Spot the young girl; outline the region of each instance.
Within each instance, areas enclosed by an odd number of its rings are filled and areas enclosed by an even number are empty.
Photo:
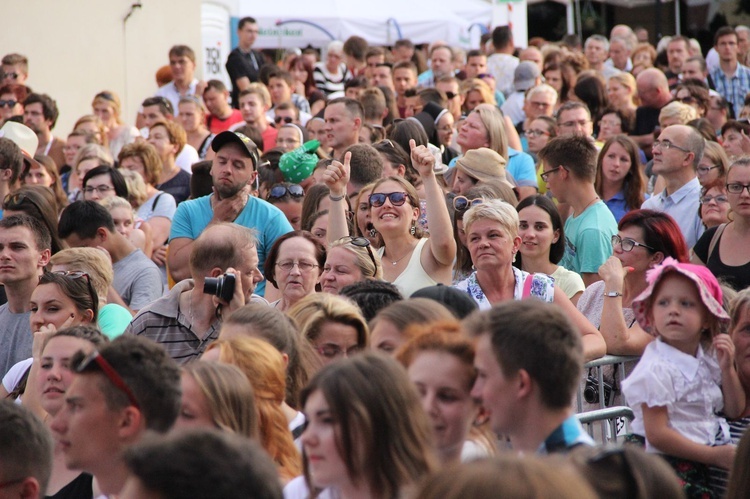
[[[716,415],[721,410],[729,419],[739,416],[745,406],[745,395],[734,364],[734,346],[729,335],[721,334],[720,323],[729,321],[729,317],[722,308],[722,292],[716,279],[705,267],[684,263],[668,258],[646,275],[650,285],[633,303],[633,309],[640,326],[658,338],[646,347],[640,361],[630,376],[623,381],[623,392],[635,414],[632,426],[634,433],[644,439],[648,451],[661,453],[675,469],[683,482],[688,497],[712,497],[708,484],[708,465],[730,469],[734,458],[735,447],[729,444],[729,428],[725,419]]]

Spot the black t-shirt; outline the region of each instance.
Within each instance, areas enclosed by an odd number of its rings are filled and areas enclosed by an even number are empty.
[[[693,248],[694,253],[705,263],[707,267],[716,277],[721,279],[738,291],[750,286],[750,262],[739,266],[729,266],[723,263],[720,258],[719,249],[724,232],[719,236],[719,240],[714,246],[712,254],[708,256],[708,252],[711,241],[718,227],[714,227],[705,231]]]
[[[177,204],[181,203],[190,197],[190,181],[191,175],[184,170],[180,169],[179,173],[171,179],[163,183],[156,186],[157,189],[170,194],[174,197]]]
[[[251,83],[259,81],[259,73],[260,69],[264,63],[264,59],[261,53],[252,50],[247,53],[243,52],[238,48],[234,48],[229,55],[225,66],[232,82],[232,90],[231,95],[233,108],[239,109],[239,89],[236,84],[236,80],[242,77],[248,77]]]
[[[647,135],[653,133],[655,129],[660,125],[658,120],[661,108],[657,108],[641,106],[636,109],[635,126],[632,135],[637,136]]]

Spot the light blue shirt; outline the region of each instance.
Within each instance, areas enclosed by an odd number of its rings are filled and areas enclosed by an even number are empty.
[[[617,233],[617,224],[612,213],[603,201],[598,201],[586,209],[579,216],[571,216],[566,220],[564,228],[566,243],[565,253],[559,265],[578,273],[597,273],[599,268],[612,254],[611,236]]]
[[[234,221],[236,224],[256,230],[258,241],[259,270],[263,271],[266,257],[275,241],[281,236],[293,230],[283,212],[276,207],[265,201],[255,197],[250,197],[245,207]],[[170,241],[177,238],[187,238],[195,240],[207,226],[213,217],[211,202],[212,195],[186,201],[179,205],[173,219],[170,235]],[[265,290],[265,280],[256,287],[256,293],[262,296]]]
[[[660,193],[655,195],[644,202],[641,208],[655,210],[667,213],[674,218],[681,230],[687,244],[688,248],[692,248],[703,233],[705,229],[699,216],[701,186],[696,176],[694,178],[669,196],[666,189]]]

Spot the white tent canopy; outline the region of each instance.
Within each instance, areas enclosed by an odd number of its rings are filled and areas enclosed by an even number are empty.
[[[287,48],[311,46],[324,47],[333,39],[344,40],[353,35],[363,36],[372,45],[390,45],[400,38],[410,38],[415,44],[443,40],[452,45],[467,47],[470,43],[469,30],[471,24],[485,18],[483,13],[491,10],[489,4],[481,0],[463,0],[455,11],[449,8],[450,2],[446,0],[379,0],[372,2],[361,0],[318,0],[314,2],[295,0],[280,2],[258,2],[254,0],[240,0],[238,12],[240,18],[247,15],[254,17],[258,22],[260,34],[254,46],[258,48]],[[488,14],[484,23],[488,23],[490,19]]]

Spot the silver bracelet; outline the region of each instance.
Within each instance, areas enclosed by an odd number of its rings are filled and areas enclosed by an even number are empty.
[[[340,196],[334,196],[330,194],[328,196],[331,201],[336,202],[343,200],[346,196],[346,194],[344,194]]]

